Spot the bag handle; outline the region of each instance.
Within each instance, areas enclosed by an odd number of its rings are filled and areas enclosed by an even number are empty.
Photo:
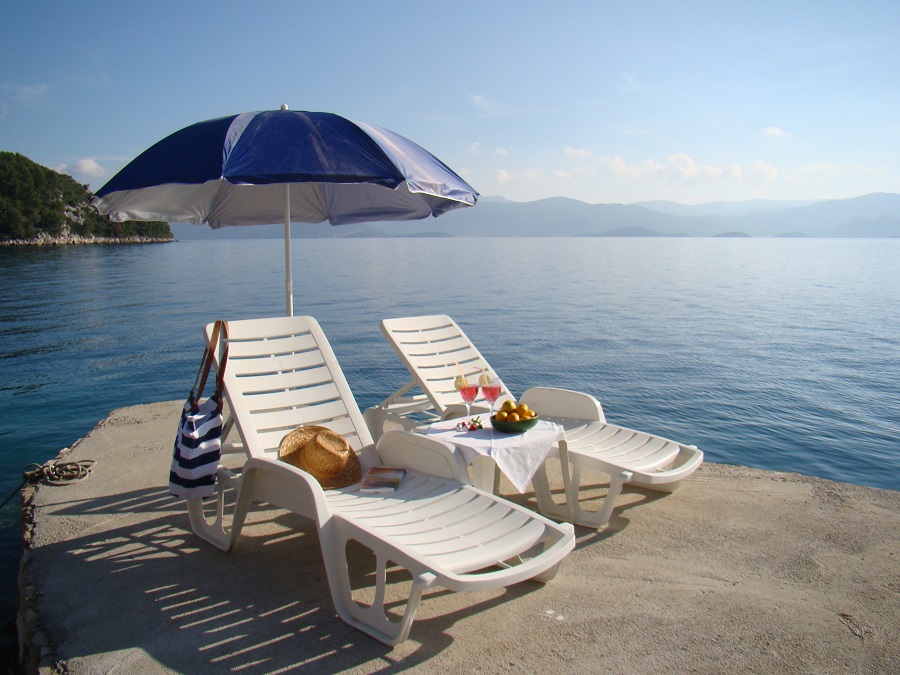
[[[224,341],[224,347],[221,358],[218,365],[216,383],[216,396],[221,397],[224,386],[224,378],[225,370],[228,358],[229,346],[228,325],[227,321],[220,321],[221,327],[221,334]]]
[[[216,394],[220,396],[223,386],[224,374],[228,353],[227,330],[227,322],[218,320],[214,324],[210,340],[206,345],[194,385],[191,390],[191,397],[194,397],[194,391],[197,390],[196,396],[197,400],[202,397],[203,390],[213,365],[215,352],[218,346],[220,331],[224,334],[226,340],[222,358],[217,369],[216,388]]]

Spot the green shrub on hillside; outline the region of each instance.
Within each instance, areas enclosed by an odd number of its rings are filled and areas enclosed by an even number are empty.
[[[0,239],[33,239],[42,232],[50,236],[57,236],[62,233],[64,224],[68,224],[68,231],[77,235],[119,238],[138,235],[159,238],[173,238],[168,223],[159,221],[114,223],[90,206],[92,194],[85,185],[80,184],[71,177],[40,165],[20,154],[0,151]]]

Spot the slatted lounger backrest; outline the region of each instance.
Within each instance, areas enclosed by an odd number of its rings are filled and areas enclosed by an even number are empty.
[[[439,416],[444,414],[448,406],[461,403],[461,398],[454,385],[455,378],[462,374],[477,381],[483,367],[490,370],[488,363],[456,323],[447,315],[426,316],[398,318],[382,320],[382,330],[408,369],[418,380],[422,389],[434,406]],[[504,384],[500,396],[510,395]],[[483,397],[479,396],[478,401],[483,401]]]
[[[311,317],[286,317],[279,319],[248,320],[229,322],[229,350],[225,378],[226,397],[232,410],[241,412],[235,417],[249,456],[277,456],[279,445],[286,434],[301,425],[318,425],[325,426],[344,436],[356,451],[372,444],[372,439],[336,358],[317,321]]]

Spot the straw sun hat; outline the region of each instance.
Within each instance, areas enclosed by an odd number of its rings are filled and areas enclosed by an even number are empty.
[[[361,467],[357,456],[344,437],[327,428],[319,426],[302,426],[287,434],[281,442],[279,450],[279,458],[313,475],[324,489],[345,487],[361,480]]]

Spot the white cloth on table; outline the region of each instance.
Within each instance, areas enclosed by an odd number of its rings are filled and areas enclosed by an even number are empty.
[[[531,479],[549,453],[560,434],[562,427],[546,420],[539,420],[535,426],[526,432],[518,434],[507,434],[494,430],[490,425],[490,420],[484,422],[484,428],[473,431],[459,431],[455,428],[460,419],[451,419],[432,424],[425,428],[425,434],[436,436],[455,445],[461,452],[466,462],[470,465],[478,455],[491,457],[500,469],[520,493],[524,493]]]

